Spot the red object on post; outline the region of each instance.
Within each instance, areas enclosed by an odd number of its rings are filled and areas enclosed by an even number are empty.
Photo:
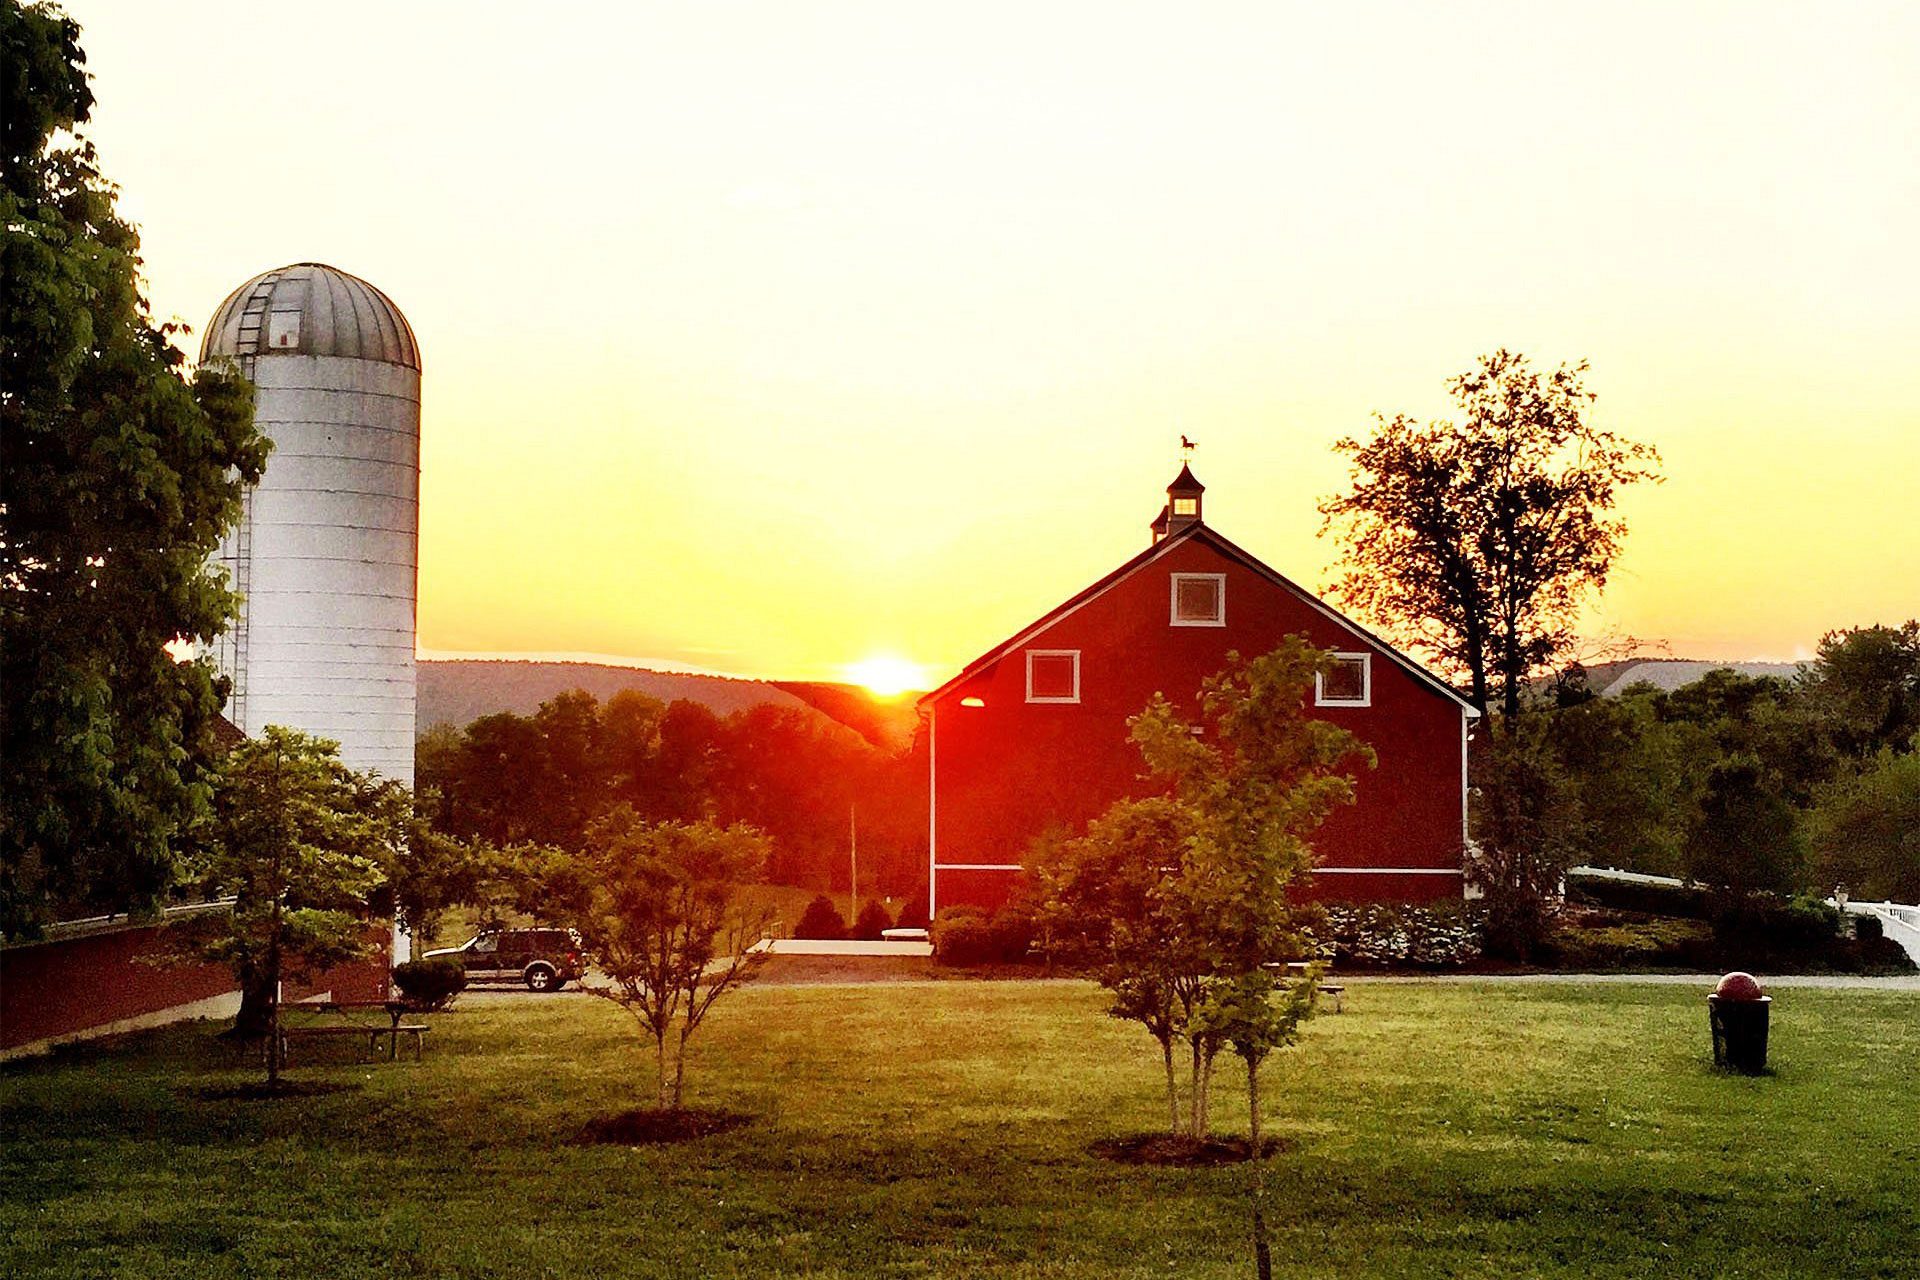
[[[1720,979],[1713,994],[1723,1000],[1748,1002],[1761,1000],[1765,994],[1758,981],[1750,974],[1739,970],[1727,974]]]

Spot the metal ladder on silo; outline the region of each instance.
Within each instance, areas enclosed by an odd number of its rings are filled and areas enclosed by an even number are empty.
[[[230,668],[232,687],[229,719],[237,727],[247,733],[246,704],[251,608],[250,600],[254,486],[248,486],[242,496],[242,512],[234,530],[233,588],[240,598],[240,606],[232,631],[232,662]]]
[[[250,632],[251,561],[255,486],[249,486],[242,495],[242,513],[233,533],[234,552],[232,586],[241,599],[241,607],[230,634],[232,658],[229,669],[232,685],[229,720],[246,733],[247,696]],[[272,271],[261,277],[244,303],[237,332],[236,348],[242,375],[250,382],[254,381],[256,356],[263,350],[270,298],[282,273]]]
[[[262,349],[269,302],[275,285],[281,277],[277,271],[262,277],[244,304],[237,335],[236,350],[245,356],[258,354]]]

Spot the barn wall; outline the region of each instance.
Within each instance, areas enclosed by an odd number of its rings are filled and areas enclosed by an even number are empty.
[[[1125,723],[1158,692],[1198,714],[1199,683],[1224,666],[1231,651],[1255,657],[1297,632],[1318,646],[1350,653],[1371,647],[1304,601],[1197,538],[1183,543],[1039,634],[936,704],[938,862],[1018,865],[1034,837],[1051,828],[1076,832],[1116,799],[1150,789]],[[1312,894],[1327,900],[1425,901],[1460,897],[1462,846],[1461,709],[1383,654],[1374,652],[1369,707],[1316,707],[1312,713],[1351,729],[1378,752],[1379,766],[1357,779],[1357,804],[1332,816],[1315,841],[1322,863],[1334,867],[1431,869],[1447,875],[1326,875],[1318,878]],[[1177,572],[1226,574],[1226,627],[1170,627],[1170,575]],[[1081,701],[1075,705],[1026,703],[1026,648],[1081,650]],[[940,903],[1004,898],[1010,872],[937,871]],[[985,702],[976,709],[960,705],[969,696]]]

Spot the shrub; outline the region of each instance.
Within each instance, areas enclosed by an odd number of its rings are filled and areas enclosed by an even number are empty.
[[[840,940],[847,938],[847,925],[834,904],[826,895],[819,895],[810,901],[793,930],[793,937],[801,939]]]
[[[1697,887],[1639,883],[1586,876],[1570,875],[1567,879],[1567,897],[1574,902],[1618,910],[1689,919],[1706,920],[1713,915],[1707,891]]]
[[[885,906],[877,898],[869,901],[861,908],[852,928],[852,935],[855,939],[870,941],[879,940],[884,931],[892,927],[892,920]]]
[[[1576,971],[1660,968],[1701,970],[1719,968],[1717,950],[1710,928],[1702,921],[1663,917],[1582,925],[1565,925],[1556,931],[1545,958],[1557,968]]]
[[[436,1011],[445,1009],[468,983],[464,965],[452,956],[432,959],[411,960],[394,967],[392,974],[393,982],[406,1002],[419,1008]]]
[[[928,896],[925,886],[923,886],[908,895],[903,901],[895,925],[901,928],[927,928],[930,923],[927,904]]]
[[[936,960],[940,964],[964,967],[1001,963],[1015,963],[1025,959],[1032,944],[1035,923],[1029,913],[1019,908],[1004,908],[990,917],[980,907],[958,906],[944,909],[930,931]]]
[[[1716,909],[1712,922],[1715,935],[1724,945],[1746,948],[1761,956],[1814,952],[1826,949],[1840,933],[1840,915],[1834,907],[1809,898],[1796,898],[1784,901],[1752,895],[1723,900]]]
[[[1427,907],[1379,904],[1361,906],[1330,904],[1324,908],[1324,924],[1313,928],[1315,938],[1337,967],[1412,967],[1430,969],[1457,968],[1482,956],[1482,938],[1479,920],[1463,906]]]
[[[1860,943],[1867,943],[1884,937],[1884,924],[1878,915],[1856,915],[1852,917],[1854,926],[1854,936]]]

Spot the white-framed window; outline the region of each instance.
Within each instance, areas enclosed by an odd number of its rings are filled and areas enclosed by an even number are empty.
[[[1171,577],[1170,624],[1177,627],[1225,627],[1225,574],[1173,573]]]
[[[1080,699],[1080,650],[1049,650],[1031,649],[1026,651],[1027,703],[1078,703]]]
[[[1190,517],[1199,515],[1199,499],[1194,497],[1178,497],[1173,500],[1172,507],[1172,514],[1177,517]]]
[[[1371,686],[1371,655],[1366,653],[1334,653],[1334,670],[1316,675],[1315,703],[1319,706],[1370,706]]]

